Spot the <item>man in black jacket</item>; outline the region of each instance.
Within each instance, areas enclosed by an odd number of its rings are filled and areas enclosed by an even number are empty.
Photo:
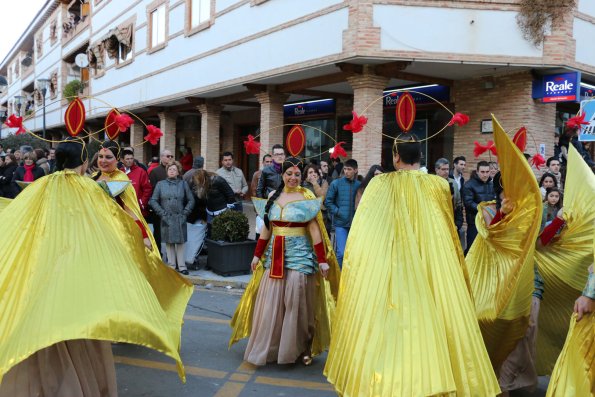
[[[492,182],[490,179],[490,167],[488,162],[484,161],[480,161],[477,165],[477,169],[476,174],[464,184],[463,193],[463,198],[466,211],[467,225],[467,251],[469,250],[477,234],[477,230],[475,222],[475,218],[478,211],[477,205],[481,202],[495,200],[496,198]]]
[[[282,165],[285,159],[285,152],[283,146],[279,144],[275,144],[272,149],[273,164],[262,169],[261,175],[258,181],[256,192],[256,196],[262,198],[266,199],[271,191],[275,191],[282,181],[281,170]]]

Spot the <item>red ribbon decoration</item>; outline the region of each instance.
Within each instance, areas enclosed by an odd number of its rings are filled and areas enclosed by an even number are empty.
[[[269,274],[270,278],[280,279],[284,279],[284,260],[285,236],[275,236],[273,240],[271,263]]]
[[[343,144],[344,146],[345,142],[339,142],[333,147],[333,151],[330,155],[330,159],[335,159],[339,157],[339,156],[343,157],[347,157],[347,153],[346,152],[342,146]]]
[[[303,151],[306,141],[304,129],[301,126],[295,125],[290,130],[287,135],[286,140],[286,147],[288,152],[291,156],[296,157]]]
[[[363,116],[358,116],[356,112],[352,110],[352,113],[353,117],[351,121],[343,126],[343,130],[350,131],[353,133],[357,133],[363,130],[364,126],[367,124],[368,118],[362,115]]]
[[[127,114],[123,113],[118,115],[117,115],[114,120],[120,132],[125,132],[133,123],[134,125],[134,120]]]
[[[156,145],[161,137],[163,136],[163,132],[157,127],[153,125],[148,125],[147,127],[148,133],[144,138],[145,140],[149,142],[153,145]]]
[[[474,143],[475,145],[473,153],[476,158],[480,156],[482,154],[489,150],[490,152],[496,156],[497,156],[497,153],[496,148],[494,142],[490,140],[491,141],[488,141],[486,145],[482,145],[476,141]]]
[[[579,116],[575,116],[571,118],[566,122],[566,126],[569,128],[574,129],[581,129],[583,125],[589,125],[589,122],[585,121],[585,117],[586,115],[583,111]]]
[[[546,164],[546,161],[541,154],[538,153],[534,155],[531,160],[531,164],[536,167],[537,170],[540,170],[540,167]]]
[[[6,121],[4,124],[10,128],[18,128],[18,129],[15,134],[17,135],[24,134],[26,131],[23,126],[23,119],[22,117],[18,117],[14,114],[11,114]]]
[[[397,123],[403,132],[409,132],[413,126],[415,120],[416,114],[416,105],[414,100],[411,94],[405,91],[399,98],[396,105],[396,119]]]
[[[83,128],[86,118],[86,112],[85,107],[83,103],[78,96],[69,104],[66,110],[64,117],[65,125],[67,131],[70,136],[74,137],[78,135]]]
[[[255,140],[254,136],[250,134],[246,137],[249,139],[243,141],[246,153],[247,154],[259,154],[260,152],[261,143]]]
[[[461,113],[455,113],[451,119],[448,124],[448,126],[454,126],[452,125],[456,124],[459,126],[463,126],[467,124],[468,123],[470,119],[468,115]]]

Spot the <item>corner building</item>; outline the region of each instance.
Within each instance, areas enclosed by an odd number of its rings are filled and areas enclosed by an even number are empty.
[[[236,154],[236,163],[249,177],[258,168],[260,157],[245,155],[242,142],[248,134],[260,133],[263,152],[276,143],[282,143],[292,123],[307,124],[304,156],[326,158],[334,142],[316,129],[344,142],[349,155],[359,161],[360,174],[378,162],[390,168],[392,140],[377,131],[393,137],[400,133],[395,120],[395,97],[378,100],[386,91],[410,87],[435,98],[450,110],[468,114],[472,120],[465,127],[451,127],[424,145],[424,160],[430,170],[438,157],[467,156],[470,171],[478,160],[488,160],[487,154],[476,160],[473,156],[473,142],[491,140],[488,122],[492,112],[509,131],[525,125],[535,139],[528,139],[528,152],[542,151],[546,158],[554,153],[555,133],[579,108],[578,101],[595,85],[595,54],[591,38],[595,36],[595,1],[580,0],[549,28],[538,47],[524,37],[517,21],[520,0],[344,0],[293,1],[289,0],[48,0],[0,65],[0,73],[9,83],[0,94],[0,105],[8,112],[30,117],[25,126],[39,133],[45,123],[48,136],[59,138],[64,130],[65,93],[73,92],[74,80],[82,81],[84,98],[89,129],[100,130],[109,106],[131,110],[149,124],[157,125],[166,133],[159,146],[177,152],[184,146],[205,157],[207,170],[219,168],[219,153],[230,150]],[[449,121],[451,115],[438,103],[416,94],[417,114],[413,130],[422,137],[437,131]],[[545,102],[538,90],[549,76],[561,87],[558,97],[571,96],[568,91],[578,92],[571,101]],[[364,112],[369,120],[365,130],[356,135],[341,129],[351,118],[351,111]],[[138,145],[147,131],[138,121],[119,139],[125,144]],[[146,161],[160,150],[146,145],[137,147],[137,157]],[[44,98],[39,78],[49,81]],[[78,54],[84,54],[88,62],[77,61]],[[564,84],[561,75],[575,77]],[[47,106],[45,118],[41,112],[44,99]]]

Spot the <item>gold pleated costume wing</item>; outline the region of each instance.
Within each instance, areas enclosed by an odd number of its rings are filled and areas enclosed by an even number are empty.
[[[559,236],[555,237],[546,247],[537,247],[535,255],[540,273],[544,280],[544,293],[539,316],[539,330],[537,344],[537,369],[539,374],[550,374],[567,337],[569,322],[575,301],[581,294],[588,276],[588,268],[593,262],[593,247],[595,212],[595,176],[571,144],[569,152],[564,197],[564,218],[566,223]]]
[[[454,222],[452,202],[447,180],[418,171],[398,171],[373,177],[362,198],[351,227],[347,243],[329,353],[324,372],[339,394],[345,397],[460,396],[488,397],[499,394],[500,390],[481,336],[467,282],[463,254]]]
[[[320,272],[315,273],[316,283],[315,322],[315,330],[312,343],[312,354],[317,355],[326,350],[330,344],[331,328],[331,319],[333,318],[340,277],[340,272],[337,260],[325,227],[321,212],[319,211],[316,218],[325,248],[327,262],[330,268],[326,280],[321,276]],[[258,290],[265,270],[261,259],[237,307],[231,322],[232,332],[229,342],[229,348],[239,340],[250,336],[252,328],[253,312]],[[315,195],[307,189],[299,187],[306,199],[316,199]]]
[[[69,171],[53,173],[36,181],[7,206],[2,213],[3,221],[20,227],[17,233],[6,234],[0,242],[0,295],[2,299],[0,317],[0,378],[12,367],[37,351],[61,341],[76,339],[108,340],[143,345],[166,354],[176,360],[180,377],[184,380],[184,371],[179,353],[182,321],[187,302],[192,292],[192,286],[164,265],[153,267],[143,244],[140,231],[130,216],[92,180]]]
[[[534,286],[534,257],[535,241],[538,235],[541,222],[542,210],[541,194],[535,177],[524,156],[493,117],[494,138],[498,153],[498,157],[505,196],[514,204],[514,209],[499,222],[491,226],[486,224],[482,212],[483,207],[489,203],[481,203],[475,220],[478,234],[465,259],[469,273],[477,315],[486,347],[495,370],[498,371],[501,365],[525,334],[528,324]]]
[[[11,203],[12,200],[7,198],[1,197],[0,198],[0,212],[2,212],[6,206]]]

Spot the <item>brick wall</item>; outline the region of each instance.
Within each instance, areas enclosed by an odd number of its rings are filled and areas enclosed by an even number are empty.
[[[485,119],[490,119],[490,113],[494,114],[504,129],[512,136],[521,126],[525,126],[529,132],[526,152],[532,155],[539,149],[534,146],[542,143],[546,144],[546,159],[553,155],[556,105],[552,104],[544,104],[532,99],[532,77],[529,71],[515,74],[496,76],[492,81],[495,87],[491,89],[484,89],[485,80],[480,78],[467,80],[456,81],[454,85],[452,99],[455,104],[456,111],[469,115],[471,121],[464,127],[455,127],[453,156],[464,155],[467,160],[466,178],[468,178],[471,170],[475,169],[477,162],[483,160],[490,161],[487,153],[476,159],[473,155],[474,141],[484,144],[489,140],[493,140],[492,134],[480,134],[480,120]]]

